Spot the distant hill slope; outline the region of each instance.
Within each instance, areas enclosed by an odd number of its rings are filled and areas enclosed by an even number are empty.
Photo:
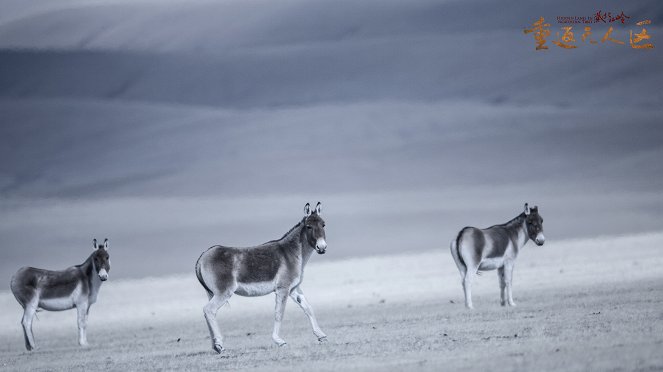
[[[521,2],[453,1],[380,1],[352,2],[318,1],[133,2],[119,1],[93,2],[64,1],[57,7],[51,2],[6,2],[8,11],[0,20],[0,98],[69,97],[207,105],[236,108],[386,100],[428,101],[450,99],[473,99],[502,104],[531,104],[653,107],[661,107],[663,78],[661,47],[645,52],[614,44],[584,45],[575,50],[563,50],[549,43],[551,50],[535,53],[533,37],[521,31],[539,16],[546,16],[552,24],[551,41],[562,26],[553,21],[558,15],[591,15],[597,8],[567,0],[546,6]],[[637,17],[648,17],[655,22],[650,28],[655,44],[663,13],[661,2],[653,0],[634,3],[607,2],[602,9],[631,13],[630,25],[615,25],[614,37],[626,41]],[[608,26],[596,25],[594,38]]]

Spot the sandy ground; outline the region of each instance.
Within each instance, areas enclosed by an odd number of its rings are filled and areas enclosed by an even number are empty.
[[[663,370],[663,255],[659,252],[663,242],[663,233],[619,237],[550,242],[541,248],[528,244],[520,257],[514,275],[516,308],[500,307],[496,275],[492,271],[479,278],[475,289],[475,311],[464,309],[458,275],[446,248],[425,253],[324,262],[323,257],[315,257],[307,272],[304,288],[330,341],[321,344],[316,341],[302,312],[289,302],[281,335],[289,344],[281,349],[270,342],[273,296],[252,299],[233,297],[230,304],[219,312],[220,325],[225,337],[226,351],[220,355],[212,352],[201,309],[206,297],[191,275],[107,282],[102,289],[98,303],[91,309],[88,336],[92,346],[83,350],[76,345],[75,312],[42,313],[34,328],[39,350],[29,353],[24,350],[19,325],[20,310],[9,292],[0,292],[0,366],[3,370],[58,371],[83,370],[200,370],[205,369],[296,370],[485,370],[498,367],[502,370]]]

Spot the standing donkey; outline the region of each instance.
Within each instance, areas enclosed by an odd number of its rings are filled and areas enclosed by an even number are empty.
[[[93,239],[94,252],[81,264],[59,271],[53,271],[29,267],[23,267],[12,277],[10,286],[13,294],[24,310],[22,321],[26,347],[29,351],[35,349],[36,345],[32,331],[32,322],[36,312],[42,310],[59,311],[77,308],[79,334],[78,341],[81,346],[87,346],[86,325],[90,307],[96,300],[102,282],[107,280],[110,267],[110,263],[108,251],[108,239],[105,239],[103,244],[97,245],[97,240]]]
[[[279,335],[280,328],[288,295],[302,308],[309,319],[315,335],[319,341],[326,341],[326,335],[319,327],[312,308],[307,301],[300,286],[303,280],[304,268],[314,250],[319,254],[324,254],[327,246],[325,238],[325,222],[320,216],[322,203],[318,202],[315,210],[311,211],[310,204],[306,203],[304,210],[306,215],[280,239],[267,242],[261,245],[247,248],[235,248],[216,245],[208,249],[199,257],[195,267],[197,278],[208,294],[209,301],[204,307],[204,314],[211,336],[213,349],[219,353],[223,352],[222,338],[216,318],[216,314],[219,308],[224,305],[233,294],[244,296],[261,296],[276,292],[275,321],[272,336],[273,341],[280,346],[287,344]]]
[[[545,241],[542,224],[544,219],[539,215],[537,206],[530,209],[525,202],[525,211],[513,219],[501,225],[495,225],[485,229],[481,229],[473,227],[466,227],[461,230],[455,240],[451,242],[451,253],[460,273],[465,296],[465,307],[472,309],[471,287],[473,279],[480,271],[484,271],[497,269],[501,292],[501,305],[505,306],[508,299],[509,306],[515,306],[512,295],[512,274],[515,260],[521,248],[531,239],[539,246],[543,245]]]

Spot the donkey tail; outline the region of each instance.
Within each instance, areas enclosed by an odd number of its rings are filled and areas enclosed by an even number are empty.
[[[207,285],[204,280],[202,276],[201,268],[201,264],[202,256],[203,256],[205,252],[204,252],[199,258],[196,263],[195,268],[195,270],[196,276],[202,286],[203,286],[207,293],[210,300],[212,298],[214,294],[213,293]]]
[[[467,267],[460,254],[459,255],[458,244],[460,233],[458,237],[450,242],[450,248],[451,254],[458,268],[458,269],[462,279],[463,278],[466,271],[467,271]]]

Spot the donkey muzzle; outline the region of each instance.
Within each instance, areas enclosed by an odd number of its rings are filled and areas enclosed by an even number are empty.
[[[315,248],[319,255],[320,254],[324,254],[326,250],[327,246],[326,242],[324,238],[318,238],[316,242],[316,244]]]
[[[99,272],[98,274],[101,281],[106,281],[108,278],[108,274],[106,270],[107,269],[102,268]]]
[[[543,245],[545,241],[545,236],[542,234],[544,233],[538,233],[534,241],[538,246],[542,246]]]

